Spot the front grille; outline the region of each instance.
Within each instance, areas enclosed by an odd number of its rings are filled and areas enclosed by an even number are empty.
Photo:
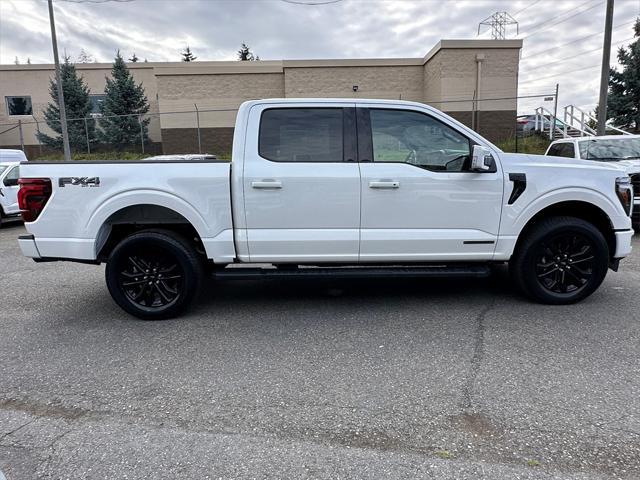
[[[631,175],[631,180],[634,190],[634,194],[636,198],[640,196],[640,174],[635,174]]]

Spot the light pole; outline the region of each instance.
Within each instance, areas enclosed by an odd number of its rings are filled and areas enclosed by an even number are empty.
[[[58,52],[57,41],[52,0],[48,0],[48,4],[51,32],[55,67],[57,88],[62,137],[65,161],[70,161],[71,159],[69,140],[66,117],[66,113],[64,101],[64,97]]]
[[[602,60],[600,89],[598,109],[597,128],[597,136],[605,135],[607,114],[607,99],[609,78],[611,42],[614,4],[614,0],[607,0],[605,26],[604,40]]]

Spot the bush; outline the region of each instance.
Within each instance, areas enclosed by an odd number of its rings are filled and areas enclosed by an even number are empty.
[[[72,160],[89,161],[123,161],[140,160],[152,156],[151,154],[147,154],[132,152],[101,152],[99,153],[76,153],[72,154]],[[40,156],[32,159],[36,161],[63,161],[64,157],[62,153],[54,153]]]
[[[517,139],[517,153],[539,154],[543,155],[551,142],[548,138],[538,135],[531,135],[526,137]],[[504,151],[512,153],[516,152],[516,141],[515,136],[514,137],[497,142],[496,145]]]

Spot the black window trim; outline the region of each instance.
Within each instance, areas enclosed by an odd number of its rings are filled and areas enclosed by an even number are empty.
[[[308,164],[331,163],[347,163],[356,162],[358,157],[358,152],[356,128],[356,109],[352,107],[339,106],[328,104],[325,106],[312,106],[308,107],[298,106],[276,107],[270,107],[263,109],[260,113],[260,117],[257,140],[258,154],[259,157],[270,162],[288,164]],[[260,136],[262,129],[264,118],[264,113],[271,110],[303,110],[317,109],[325,109],[342,110],[343,156],[342,160],[334,161],[287,161],[271,159],[263,155],[260,149]]]
[[[465,164],[465,169],[458,171],[435,170],[405,162],[381,161],[373,161],[373,152],[372,131],[370,115],[370,110],[380,110],[409,112],[421,114],[432,119],[437,122],[454,130],[468,140],[469,146],[470,157],[474,146],[479,144],[464,133],[430,114],[419,110],[403,108],[373,107],[356,107],[357,114],[358,158],[358,162],[381,164],[399,164],[408,165],[423,170],[435,173],[473,173]],[[492,160],[492,168],[487,173],[494,173],[498,170],[495,160]]]
[[[6,115],[12,117],[16,117],[33,116],[33,103],[31,95],[5,95],[5,103]],[[12,98],[28,98],[31,109],[31,113],[25,114],[13,114],[10,112],[9,101]]]

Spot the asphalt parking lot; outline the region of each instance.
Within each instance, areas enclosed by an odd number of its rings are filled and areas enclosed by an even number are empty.
[[[0,228],[0,469],[8,479],[258,478],[627,479],[640,477],[640,237],[635,238],[636,253],[590,298],[576,306],[554,307],[531,304],[513,292],[503,271],[486,280],[452,281],[276,281],[211,283],[193,311],[179,320],[146,323],[125,315],[111,300],[104,284],[103,267],[66,263],[37,264],[21,256],[15,238],[24,231],[21,224]]]

